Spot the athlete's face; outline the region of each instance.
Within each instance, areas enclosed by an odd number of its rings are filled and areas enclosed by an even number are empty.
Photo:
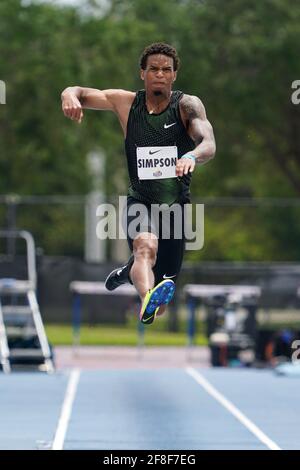
[[[149,56],[147,60],[147,65],[145,70],[141,69],[141,78],[145,83],[145,88],[147,92],[150,92],[156,95],[165,95],[171,91],[172,85],[176,78],[177,72],[174,71],[174,66],[172,58],[162,54],[155,54]]]

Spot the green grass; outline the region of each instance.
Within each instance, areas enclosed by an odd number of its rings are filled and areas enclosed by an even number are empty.
[[[134,329],[131,325],[120,326],[102,325],[89,326],[87,325],[81,325],[80,340],[81,345],[93,345],[104,346],[109,345],[136,346],[138,341],[137,324]],[[177,333],[172,333],[160,330],[161,326],[155,328],[149,325],[148,327],[145,327],[144,343],[149,346],[185,346],[187,343],[187,334],[181,331]],[[48,324],[46,330],[49,342],[54,346],[59,345],[71,345],[73,340],[72,333],[72,329],[71,325]],[[196,334],[196,345],[207,345],[207,339],[202,333]]]
[[[81,327],[80,342],[83,345],[94,345],[105,346],[109,345],[116,346],[136,346],[138,342],[138,324],[135,315],[128,315],[127,320],[125,325],[117,325],[99,324],[91,326],[83,323]],[[168,332],[168,317],[164,316],[159,318],[151,325],[144,327],[144,344],[151,346],[185,346],[187,343],[187,320],[182,314],[179,318],[178,331],[177,333]],[[63,324],[47,324],[46,329],[47,335],[49,340],[52,345],[72,345],[73,340],[72,331],[72,326]],[[258,324],[258,328],[270,329],[275,331],[284,328],[289,328],[300,329],[300,321],[289,321],[283,322],[284,315],[279,321],[262,322]],[[197,323],[197,332],[195,340],[195,345],[207,345],[208,343],[205,333],[205,323],[198,318]]]

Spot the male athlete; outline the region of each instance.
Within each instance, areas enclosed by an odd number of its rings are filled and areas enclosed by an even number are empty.
[[[128,243],[133,254],[125,266],[111,272],[105,281],[106,289],[112,290],[127,282],[132,282],[141,298],[140,320],[145,324],[152,323],[156,315],[163,314],[174,293],[176,279],[180,271],[184,252],[184,234],[179,239],[175,231],[184,225],[184,210],[179,221],[172,212],[172,207],[176,204],[183,209],[185,204],[190,202],[189,188],[195,165],[203,164],[214,157],[216,148],[212,126],[207,119],[204,106],[198,97],[185,94],[180,91],[172,91],[173,84],[176,79],[179,62],[176,50],[168,44],[154,43],[144,50],[140,59],[140,75],[146,89],[135,92],[118,89],[101,90],[76,86],[66,88],[62,93],[62,108],[65,116],[80,123],[83,117],[83,109],[111,110],[116,114],[123,130],[125,139],[125,148],[130,181],[126,210],[126,226]],[[151,207],[162,204],[168,208],[161,212],[158,218],[152,216]],[[169,237],[162,236],[162,229],[168,220]],[[135,231],[130,230],[138,219]]]

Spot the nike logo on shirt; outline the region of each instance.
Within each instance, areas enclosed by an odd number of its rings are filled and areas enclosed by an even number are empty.
[[[175,121],[174,123],[168,124],[164,124],[164,128],[166,129],[170,127],[171,127],[177,123]]]
[[[150,149],[149,154],[152,155],[162,150],[163,149],[158,149],[160,150],[151,151]]]

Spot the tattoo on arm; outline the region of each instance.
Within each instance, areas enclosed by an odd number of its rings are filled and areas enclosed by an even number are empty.
[[[180,109],[186,123],[186,129],[188,133],[193,140],[196,146],[193,152],[197,158],[197,162],[204,162],[208,160],[208,158],[213,158],[215,151],[215,141],[212,127],[207,118],[204,106],[200,99],[198,97],[189,95],[184,95],[181,100],[180,105]]]
[[[181,107],[184,114],[188,121],[192,121],[194,119],[198,118],[202,119],[206,119],[206,116],[205,109],[201,101],[198,97],[189,95],[184,95],[182,98],[181,103]]]

